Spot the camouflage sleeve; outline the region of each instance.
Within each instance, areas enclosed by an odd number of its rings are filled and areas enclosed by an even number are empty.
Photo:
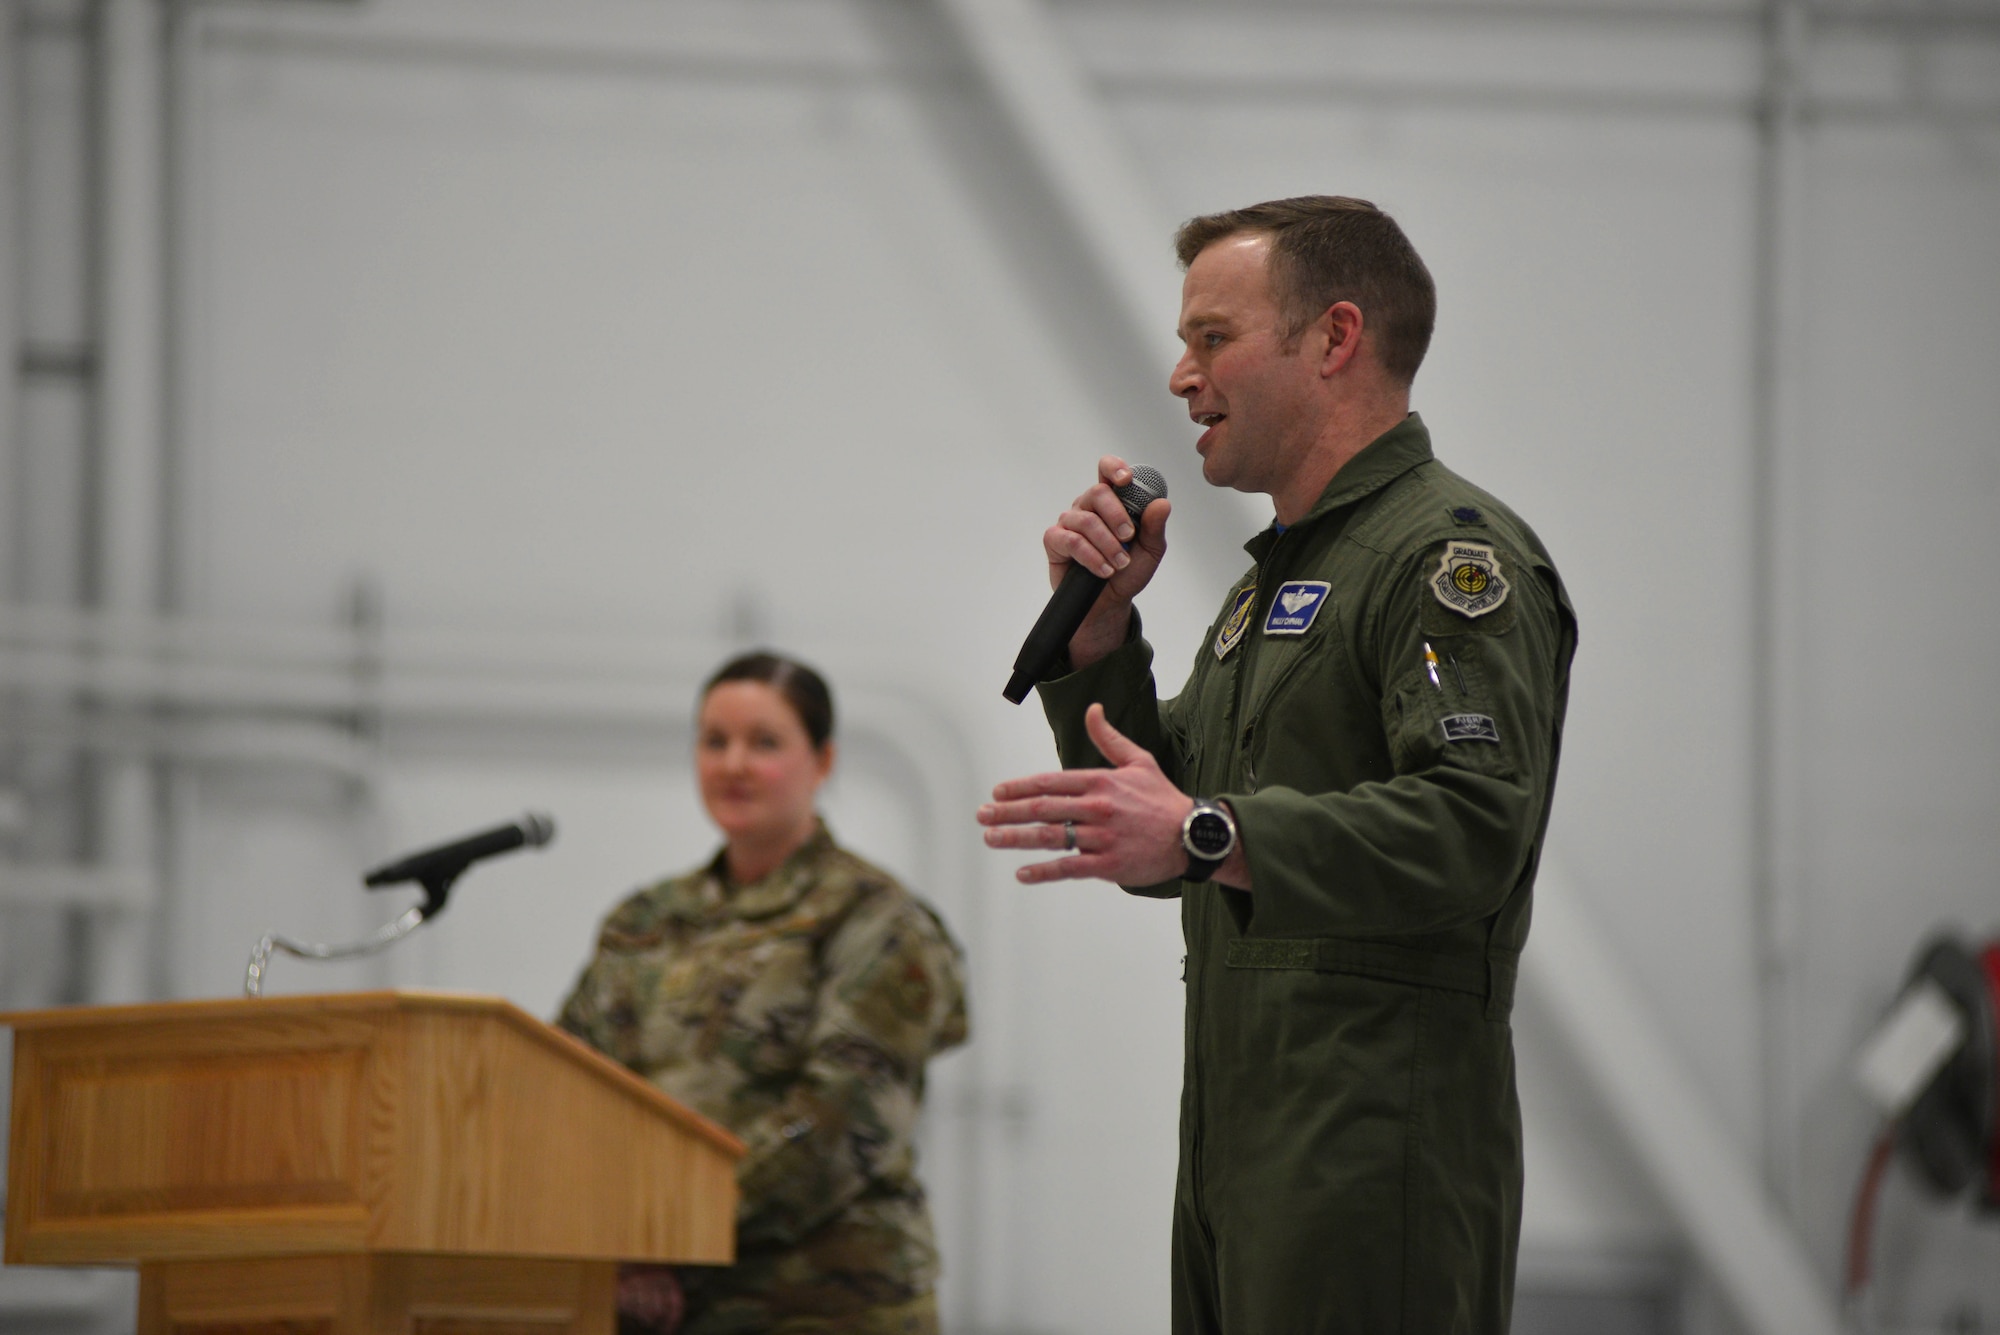
[[[878,1182],[913,1181],[915,1129],[928,1057],[966,1040],[967,1024],[960,953],[937,919],[919,903],[899,894],[884,894],[865,900],[827,942],[806,1066],[774,1109],[737,1130],[749,1149],[737,1169],[743,1193],[738,1232],[742,1244],[789,1244],[799,1241]]]
[[[633,952],[660,945],[665,935],[662,893],[669,882],[635,891],[607,915],[601,927],[595,951],[557,1015],[555,1025],[631,1069],[638,1070],[641,1063],[642,1036],[635,997],[635,971],[641,966]]]
[[[638,1054],[635,1040],[636,1028],[625,982],[625,961],[601,949],[585,967],[560,1011],[554,1024],[627,1067],[635,1066]]]

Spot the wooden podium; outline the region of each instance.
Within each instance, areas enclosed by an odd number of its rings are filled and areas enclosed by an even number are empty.
[[[54,1010],[0,1015],[16,1031],[5,1253],[7,1263],[139,1266],[141,1335],[611,1335],[616,1261],[726,1264],[733,1260],[738,1140],[600,1054],[499,999],[417,991],[390,992]]]

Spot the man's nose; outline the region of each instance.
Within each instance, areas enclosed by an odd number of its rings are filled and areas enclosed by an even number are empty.
[[[1199,377],[1189,355],[1184,354],[1174,367],[1169,378],[1169,390],[1174,396],[1186,398],[1192,396],[1199,389]]]

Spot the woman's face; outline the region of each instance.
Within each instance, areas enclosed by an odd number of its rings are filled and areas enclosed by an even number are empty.
[[[833,747],[814,748],[799,716],[778,690],[760,681],[729,681],[718,684],[704,697],[698,717],[696,747],[697,775],[704,803],[712,820],[730,841],[771,842],[791,837],[812,818],[816,794],[832,768]]]

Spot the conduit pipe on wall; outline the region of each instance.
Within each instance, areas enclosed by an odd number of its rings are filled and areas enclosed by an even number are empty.
[[[164,331],[164,44],[159,0],[105,0],[100,19],[100,81],[99,356],[94,583],[99,605],[122,612],[151,612],[158,604],[163,549]],[[158,861],[155,774],[144,760],[118,759],[105,764],[97,783],[96,859],[106,869],[152,885]],[[146,906],[97,912],[93,918],[91,1000],[102,1002],[133,1000],[149,994],[151,979]]]
[[[1755,1166],[1738,1148],[1651,1016],[1571,882],[1545,857],[1539,874],[1533,930],[1522,964],[1523,996],[1546,1012],[1583,1068],[1676,1224],[1750,1335],[1839,1335],[1840,1320],[1801,1243],[1760,1184]]]
[[[1749,724],[1753,910],[1759,1006],[1759,1057],[1762,1169],[1775,1195],[1796,1210],[1798,1199],[1796,1131],[1800,1121],[1792,976],[1801,927],[1804,769],[1797,745],[1803,736],[1798,657],[1810,637],[1801,612],[1809,603],[1793,553],[1806,549],[1797,497],[1803,495],[1797,433],[1799,247],[1795,240],[1801,209],[1808,14],[1804,0],[1764,0],[1761,11],[1761,82],[1756,120],[1757,146],[1753,245],[1751,399],[1752,701]]]
[[[16,78],[18,13],[13,7],[0,12],[0,534],[0,597],[15,597],[22,524],[18,428],[19,368],[23,331],[19,310],[21,259],[17,233],[21,171],[15,131],[20,119]]]

